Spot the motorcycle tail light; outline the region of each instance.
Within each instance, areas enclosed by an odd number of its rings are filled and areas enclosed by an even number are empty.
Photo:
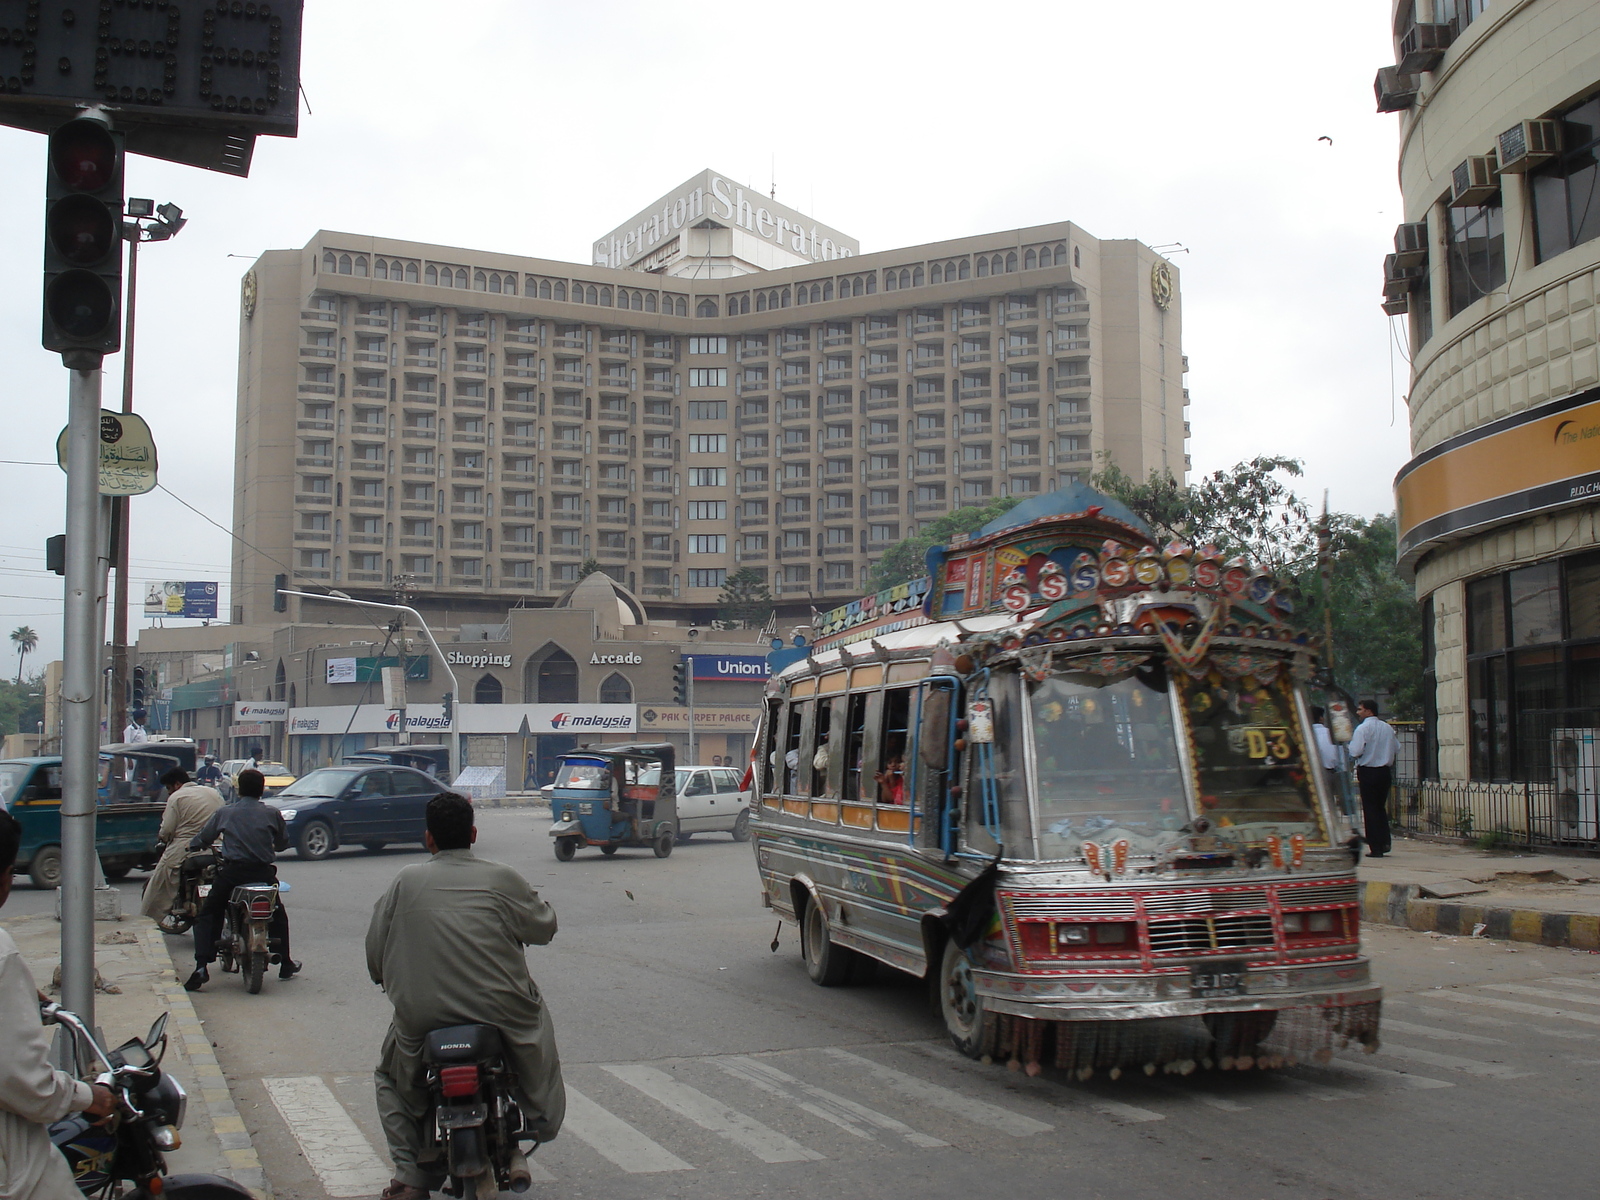
[[[477,1092],[479,1085],[479,1071],[476,1065],[441,1067],[439,1074],[442,1093],[447,1099],[471,1095]]]
[[[249,903],[250,915],[253,919],[257,918],[262,919],[272,916],[273,908],[272,900],[254,900]]]

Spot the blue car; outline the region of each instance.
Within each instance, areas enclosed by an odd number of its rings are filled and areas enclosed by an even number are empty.
[[[422,843],[425,831],[425,811],[428,801],[443,790],[443,784],[423,772],[412,768],[343,766],[315,769],[264,801],[282,811],[291,843],[301,859],[321,860],[344,845],[359,845],[374,852],[389,844]]]

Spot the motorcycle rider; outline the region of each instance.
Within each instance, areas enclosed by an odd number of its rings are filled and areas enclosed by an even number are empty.
[[[425,1037],[433,1030],[460,1024],[486,1024],[498,1027],[517,1077],[516,1096],[538,1141],[553,1140],[565,1115],[565,1095],[552,1025],[539,989],[528,972],[524,946],[548,944],[557,931],[555,912],[513,868],[476,857],[470,848],[477,836],[470,799],[443,791],[427,804],[425,841],[431,859],[402,869],[376,906],[365,941],[371,979],[385,989],[394,1011],[375,1074],[378,1109],[396,1171],[381,1200],[422,1200],[445,1181],[444,1163],[421,1160],[430,1097],[423,1085]]]
[[[48,1125],[75,1111],[102,1118],[114,1110],[115,1100],[110,1088],[77,1080],[49,1066],[49,1039],[40,1019],[41,994],[11,935],[0,927],[0,1027],[6,1035],[0,1042],[0,1196],[10,1200],[82,1200],[71,1169],[48,1135]],[[22,831],[18,820],[0,810],[0,907],[8,900]]]
[[[202,784],[217,789],[222,779],[222,772],[220,767],[217,763],[214,755],[207,754],[203,764],[196,773],[196,779]]]
[[[196,919],[194,927],[196,969],[184,983],[185,990],[197,991],[209,980],[208,964],[216,960],[216,941],[224,912],[235,887],[247,883],[276,883],[275,853],[289,848],[284,820],[279,809],[261,803],[265,778],[258,770],[244,769],[237,778],[238,802],[217,809],[189,844],[191,850],[204,850],[221,836],[225,839],[212,889]],[[284,904],[278,903],[267,930],[273,958],[280,963],[279,979],[288,980],[302,968],[290,958],[288,920]]]
[[[141,903],[142,914],[159,921],[167,913],[178,893],[182,863],[190,854],[189,841],[202,829],[213,813],[223,806],[223,796],[212,787],[191,780],[186,771],[175,767],[160,778],[168,793],[157,841],[163,849],[160,859],[146,882]]]

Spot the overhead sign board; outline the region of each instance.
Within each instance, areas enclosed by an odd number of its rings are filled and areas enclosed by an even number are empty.
[[[715,708],[697,707],[694,712],[694,728],[701,733],[722,731],[754,733],[758,730],[761,713],[760,708]],[[642,706],[640,713],[640,732],[685,732],[689,729],[688,708]]]
[[[218,615],[218,584],[214,581],[168,581],[148,583],[143,610],[146,615],[214,620]]]
[[[326,682],[330,684],[349,683],[365,683],[381,680],[382,668],[399,666],[400,661],[397,656],[363,657],[331,657],[326,660]],[[431,676],[431,658],[427,655],[414,655],[406,657],[406,679],[414,681],[428,681]]]
[[[764,681],[770,676],[766,655],[685,655],[691,666],[693,678],[697,681]]]
[[[242,723],[282,722],[288,719],[289,709],[288,701],[234,701],[234,722]]]
[[[45,132],[73,117],[83,106],[102,105],[132,152],[239,175],[248,175],[254,135],[295,136],[297,132],[302,0],[246,3],[79,3],[14,3],[3,6],[9,27],[0,39],[0,123]]]
[[[157,486],[158,458],[153,436],[147,423],[137,414],[101,410],[100,443],[99,494],[107,496],[129,496],[147,494]],[[64,427],[57,439],[58,466],[67,471],[68,429]]]

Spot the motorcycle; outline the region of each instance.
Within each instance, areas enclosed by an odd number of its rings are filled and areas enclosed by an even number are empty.
[[[209,1174],[167,1175],[164,1152],[179,1149],[188,1098],[177,1080],[159,1070],[166,1047],[166,1013],[155,1021],[144,1039],[133,1038],[111,1051],[104,1050],[77,1015],[52,1003],[41,1006],[42,1018],[68,1029],[105,1069],[95,1080],[111,1089],[117,1101],[113,1113],[98,1123],[79,1112],[49,1126],[51,1140],[69,1163],[80,1193],[116,1200],[251,1200],[251,1192],[229,1179]]]
[[[268,961],[273,958],[269,945],[268,928],[280,902],[280,892],[289,890],[289,884],[280,881],[276,883],[256,883],[239,885],[234,888],[224,911],[223,925],[217,940],[218,959],[224,973],[241,973],[249,994],[259,993]],[[203,885],[197,890],[202,899],[209,894],[210,885]]]
[[[514,1095],[516,1077],[505,1054],[499,1030],[493,1026],[473,1024],[432,1030],[425,1042],[426,1081],[432,1104],[431,1137],[451,1179],[444,1192],[464,1200],[492,1200],[500,1191],[525,1192],[531,1184],[531,1173],[520,1142],[536,1140]]]
[[[180,866],[177,892],[167,912],[158,920],[158,926],[164,934],[181,935],[191,928],[199,912],[201,900],[209,893],[209,888],[216,872],[216,855],[209,853],[189,854]]]

